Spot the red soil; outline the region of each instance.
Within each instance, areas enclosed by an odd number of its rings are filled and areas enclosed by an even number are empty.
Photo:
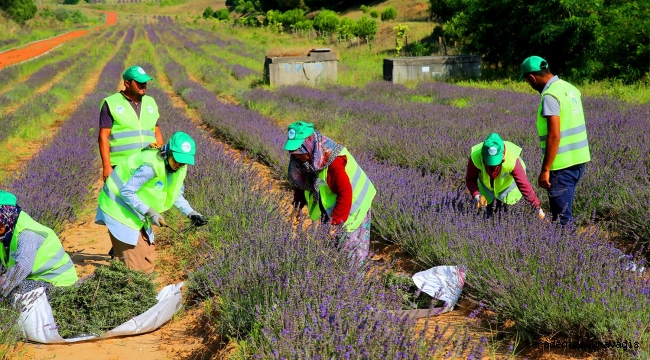
[[[67,41],[84,35],[88,33],[88,30],[76,30],[48,39],[32,43],[24,47],[11,49],[0,54],[0,68],[25,61],[44,54]],[[110,26],[117,23],[117,13],[113,12],[106,12],[107,16],[105,26]]]

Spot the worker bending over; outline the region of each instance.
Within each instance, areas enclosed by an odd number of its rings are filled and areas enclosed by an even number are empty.
[[[23,294],[39,287],[44,287],[47,291],[53,286],[68,286],[74,284],[78,278],[76,270],[70,256],[65,252],[57,235],[50,229],[33,220],[17,203],[17,197],[10,192],[0,191],[0,239],[2,243],[0,247],[0,261],[3,269],[0,273],[0,296],[5,297],[12,293]]]
[[[466,185],[471,195],[479,208],[487,207],[488,217],[496,210],[506,209],[506,205],[515,205],[523,196],[537,212],[538,216],[543,219],[545,215],[540,206],[540,202],[526,176],[526,165],[520,157],[522,149],[511,142],[503,141],[498,134],[492,133],[484,141],[472,147],[471,154],[467,167],[466,178]]]
[[[116,257],[125,262],[128,268],[153,273],[155,260],[155,249],[152,225],[161,227],[166,225],[161,213],[174,206],[191,220],[194,226],[202,226],[207,224],[207,219],[192,208],[183,196],[183,184],[187,171],[187,164],[193,165],[196,151],[194,140],[185,132],[177,132],[170,138],[168,143],[161,147],[152,144],[118,164],[107,179],[98,199],[99,204],[95,221],[98,224],[107,226]]]
[[[290,153],[288,177],[294,188],[294,207],[300,211],[306,204],[311,219],[329,223],[335,229],[340,226],[345,234],[338,239],[339,245],[347,251],[351,257],[360,263],[364,262],[369,254],[370,225],[371,221],[371,204],[376,192],[372,183],[347,149],[314,129],[313,124],[299,121],[292,124],[288,127],[286,143],[284,149]]]

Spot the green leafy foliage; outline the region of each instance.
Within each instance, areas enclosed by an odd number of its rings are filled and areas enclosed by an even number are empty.
[[[378,10],[374,9],[370,11],[369,14],[373,19],[375,19],[379,17],[379,14]]]
[[[63,4],[68,5],[76,5],[81,1],[79,0],[63,0]]]
[[[360,7],[360,11],[361,11],[365,14],[369,12],[371,8],[366,5],[361,5]]]
[[[378,26],[377,21],[368,17],[364,15],[358,20],[354,30],[354,35],[364,39],[366,38],[370,40],[374,38],[378,30]]]
[[[516,73],[521,62],[526,56],[538,55],[548,59],[552,72],[585,79],[616,78],[629,82],[642,78],[648,71],[648,59],[650,55],[650,40],[647,35],[647,30],[650,26],[650,18],[638,14],[646,14],[650,9],[650,0],[623,1],[619,0],[555,1],[551,2],[538,0],[523,2],[511,0],[429,0],[432,17],[444,22],[445,39],[459,42],[462,52],[480,53],[487,64],[504,66]]]
[[[32,18],[33,18],[37,11],[37,7],[32,0],[0,0],[0,8],[4,11],[15,21],[19,23],[23,23]]]
[[[381,15],[381,19],[382,21],[386,21],[395,20],[397,16],[397,10],[392,6],[388,6],[382,11]]]
[[[203,18],[206,19],[213,17],[214,17],[214,13],[215,13],[213,9],[209,6],[206,8],[205,8],[202,14]]]
[[[130,270],[122,262],[114,261],[108,266],[98,267],[94,274],[69,287],[57,287],[50,293],[49,300],[60,335],[65,338],[72,337],[83,334],[95,334],[100,335],[104,332],[122,324],[131,318],[141,314],[156,304],[157,290],[150,276],[143,272]]]
[[[354,33],[356,25],[355,21],[349,18],[345,17],[341,18],[337,26],[337,30],[336,31],[342,38],[346,38],[346,39],[354,37]]]
[[[224,21],[230,20],[230,13],[227,8],[224,8],[214,11],[213,17],[218,19]]]
[[[322,10],[314,19],[314,28],[326,34],[331,34],[335,32],[337,28],[339,22],[339,18],[335,11],[328,10]]]

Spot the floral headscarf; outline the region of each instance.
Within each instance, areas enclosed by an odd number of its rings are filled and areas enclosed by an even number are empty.
[[[19,206],[6,205],[2,205],[0,208],[0,222],[4,225],[5,229],[5,233],[2,235],[0,235],[0,239],[2,242],[2,244],[5,248],[5,253],[8,253],[7,249],[9,249],[16,223],[20,214],[21,210]]]
[[[316,202],[320,204],[320,193],[319,188],[320,182],[318,176],[319,173],[330,165],[342,151],[343,146],[335,142],[331,139],[314,130],[313,134],[306,138],[301,147],[291,153],[288,171],[288,179],[291,184],[297,188],[303,190],[307,190],[311,192]],[[310,154],[308,162],[302,163],[297,160],[294,154]]]

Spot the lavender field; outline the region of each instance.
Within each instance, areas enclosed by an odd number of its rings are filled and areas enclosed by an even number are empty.
[[[538,95],[462,87],[440,82],[425,82],[409,87],[377,81],[361,88],[330,85],[314,88],[298,86],[276,88],[254,87],[261,71],[248,65],[264,56],[264,45],[244,42],[231,34],[184,26],[165,16],[149,23],[108,34],[97,40],[119,48],[103,67],[98,84],[68,116],[49,145],[37,153],[2,185],[16,194],[35,219],[59,231],[78,218],[90,201],[99,174],[86,169],[97,168],[97,117],[100,100],[115,91],[116,80],[129,61],[137,61],[154,78],[147,91],[158,103],[163,134],[185,131],[197,141],[196,165],[188,170],[184,196],[210,220],[209,225],[186,240],[164,231],[160,246],[174,249],[186,277],[190,297],[204,305],[207,321],[226,339],[236,345],[236,355],[248,358],[344,358],[367,359],[511,358],[530,344],[550,337],[600,343],[628,341],[636,346],[631,349],[612,348],[597,352],[598,357],[649,358],[650,279],[638,269],[647,265],[645,247],[649,242],[650,169],[647,127],[650,116],[650,105],[628,103],[612,98],[583,98],[592,157],[578,189],[574,209],[579,221],[567,229],[538,219],[530,208],[523,205],[489,219],[476,209],[465,190],[464,177],[470,148],[492,131],[522,147],[529,177],[546,208],[545,192],[535,185],[542,157],[534,123]],[[490,341],[468,326],[439,328],[436,317],[417,323],[399,312],[413,305],[404,303],[396,286],[386,287],[374,262],[359,265],[330,245],[330,233],[316,225],[292,227],[288,220],[291,199],[285,183],[288,155],[283,149],[286,125],[298,119],[313,122],[320,131],[348,147],[379,191],[373,203],[373,241],[398,245],[421,270],[440,265],[459,265],[468,274],[462,296],[476,306],[472,314],[497,327],[508,320],[514,323],[506,340]],[[46,65],[32,75],[34,81],[48,82],[61,67],[80,71],[96,61],[108,61],[93,52],[82,52],[80,57]],[[23,125],[10,116],[2,117],[0,143]],[[65,88],[63,83],[41,94],[45,110]],[[251,160],[270,170],[271,179],[254,169]],[[1,327],[11,327],[15,318],[0,314]],[[504,346],[510,349],[496,357],[486,350]]]

